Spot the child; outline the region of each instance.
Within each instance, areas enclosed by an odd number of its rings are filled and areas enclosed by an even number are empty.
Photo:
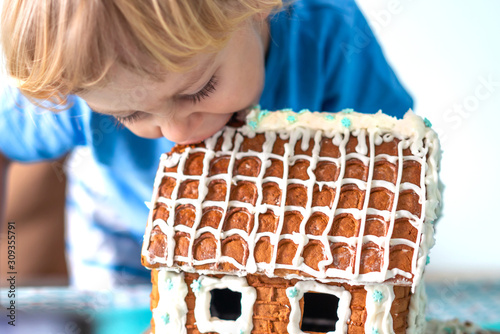
[[[67,251],[73,285],[84,288],[93,288],[149,281],[149,272],[140,266],[140,248],[148,211],[144,204],[150,197],[159,157],[176,143],[194,143],[210,136],[219,130],[233,114],[259,103],[262,108],[273,110],[284,108],[337,111],[347,107],[366,113],[383,112],[401,117],[412,105],[412,101],[391,70],[365,20],[353,0],[297,0],[281,8],[280,0],[148,0],[78,1],[72,0],[26,1],[5,1],[2,17],[2,42],[5,50],[8,72],[17,87],[5,87],[0,98],[0,152],[7,160],[34,161],[57,158],[71,151],[67,169],[69,184],[67,195]],[[42,108],[61,109],[63,103],[68,108],[53,113]],[[5,169],[5,162],[0,164],[0,177]],[[37,103],[31,103],[21,93]],[[116,120],[124,126],[115,126]]]

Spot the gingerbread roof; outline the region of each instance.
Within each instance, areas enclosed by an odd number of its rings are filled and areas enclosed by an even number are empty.
[[[440,151],[435,132],[410,111],[401,121],[383,114],[365,115],[348,111],[340,113],[294,113],[290,111],[272,112],[255,110],[248,116],[246,125],[238,128],[228,126],[202,143],[191,147],[175,147],[172,153],[163,155],[155,182],[152,204],[142,253],[144,265],[150,268],[163,267],[191,272],[236,274],[261,273],[269,276],[313,278],[364,283],[389,281],[416,285],[423,271],[429,250],[433,243],[433,227],[439,200],[437,172]]]

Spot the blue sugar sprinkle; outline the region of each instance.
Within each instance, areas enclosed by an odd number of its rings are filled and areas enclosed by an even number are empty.
[[[330,114],[326,114],[328,115],[325,115],[325,119],[329,120],[330,121],[334,120],[335,118],[335,116]]]
[[[430,256],[428,255],[426,259],[426,264],[427,266],[430,262]]]
[[[350,114],[354,112],[354,110],[350,108],[345,108],[347,109],[343,109],[342,112],[345,114]]]
[[[297,297],[298,293],[298,291],[296,287],[289,287],[291,288],[287,288],[286,292],[288,297],[290,298],[294,298]]]
[[[190,284],[192,290],[194,293],[198,293],[200,290],[202,286],[201,281],[197,280],[194,280],[191,285]]]
[[[254,130],[255,130],[257,126],[257,122],[255,121],[249,121],[248,125]]]
[[[261,110],[258,116],[258,121],[259,121],[265,116],[270,113],[269,112],[268,110]]]
[[[377,290],[375,290],[372,295],[373,300],[378,303],[379,302],[381,302],[383,298],[383,293],[381,291]]]
[[[379,333],[378,329],[374,328],[372,328],[372,334],[379,334]]]
[[[426,118],[424,118],[424,122],[425,126],[430,128],[431,126],[432,128],[432,123]]]
[[[292,115],[288,115],[290,116],[287,116],[287,121],[292,124],[296,122],[297,122],[297,117]]]
[[[170,321],[170,317],[168,313],[164,315],[160,318],[163,320],[165,324],[169,324]]]
[[[282,112],[293,112],[293,109],[289,108],[285,108],[280,110]]]
[[[342,126],[347,127],[345,128],[349,128],[351,125],[351,120],[346,117],[344,117],[341,121]]]
[[[304,114],[302,113],[310,112],[310,110],[308,109],[303,109],[299,111],[299,114]]]
[[[174,285],[171,279],[168,279],[166,282],[166,286],[168,291],[172,290]]]

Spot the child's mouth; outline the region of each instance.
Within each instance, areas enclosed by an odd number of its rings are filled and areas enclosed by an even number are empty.
[[[241,126],[244,124],[245,124],[247,114],[249,113],[250,109],[248,108],[241,110],[234,113],[233,114],[229,120],[226,125],[237,127]]]

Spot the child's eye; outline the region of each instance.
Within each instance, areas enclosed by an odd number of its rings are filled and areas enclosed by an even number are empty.
[[[216,88],[217,82],[217,78],[213,75],[210,80],[208,82],[201,90],[194,94],[188,95],[183,95],[182,97],[192,102],[193,103],[197,103],[201,101],[201,100],[210,96],[210,94],[214,92]]]
[[[123,124],[127,123],[130,124],[142,118],[143,117],[143,113],[139,111],[135,111],[134,113],[128,116],[123,117],[117,116],[115,116],[115,119],[119,122]]]

